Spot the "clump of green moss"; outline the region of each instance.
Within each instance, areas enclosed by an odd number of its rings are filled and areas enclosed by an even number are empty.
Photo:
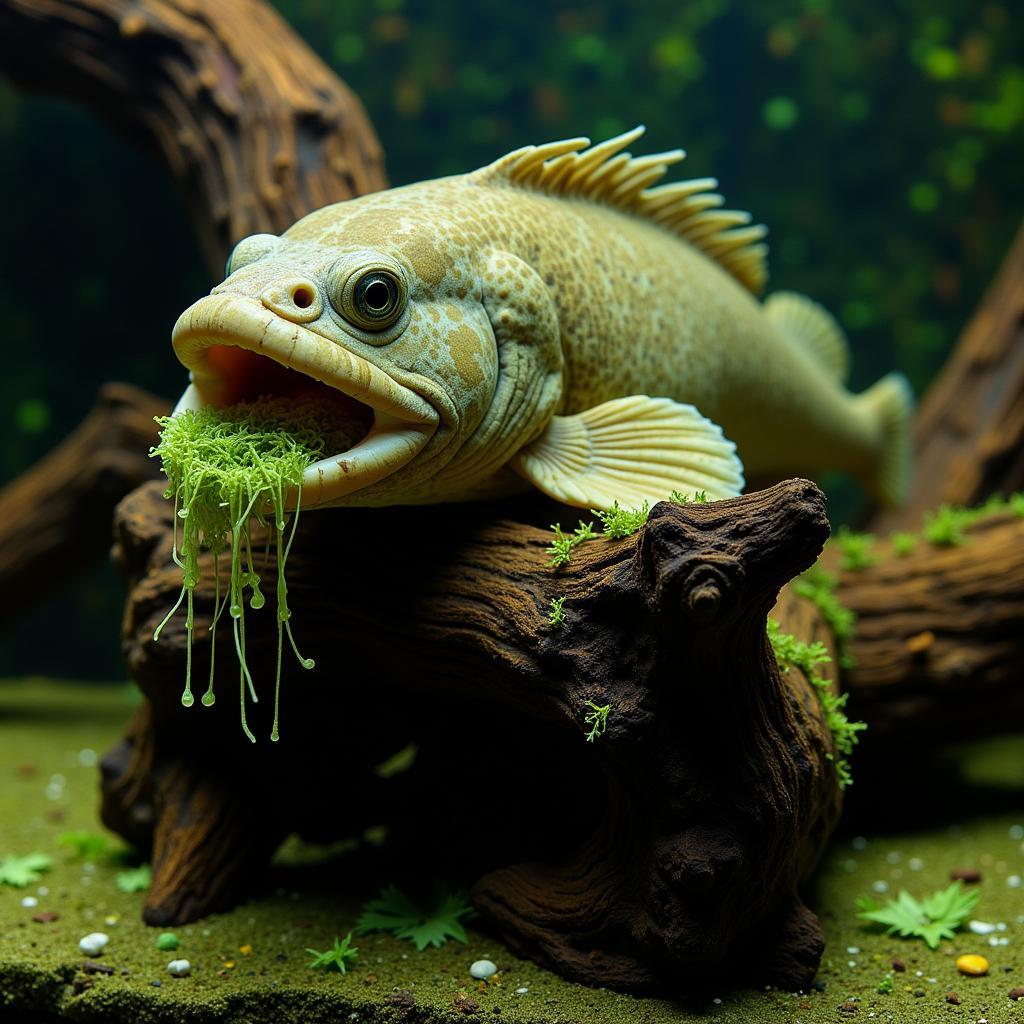
[[[890,543],[893,553],[896,557],[907,557],[915,550],[918,543],[918,537],[914,532],[900,531],[895,531],[890,536]]]
[[[831,660],[822,642],[807,644],[791,634],[784,633],[776,620],[769,618],[767,622],[767,633],[780,671],[788,672],[791,667],[799,668],[815,690],[821,703],[837,756],[830,754],[829,759],[834,761],[840,788],[845,788],[853,782],[848,758],[859,739],[859,733],[868,728],[865,722],[851,722],[845,712],[848,694],[837,695],[833,693],[830,683],[817,672],[817,666]]]
[[[861,571],[879,562],[879,557],[872,552],[872,548],[875,542],[874,534],[856,532],[843,525],[837,532],[834,539],[839,548],[841,557],[840,568],[845,571]]]
[[[856,663],[850,651],[856,622],[856,614],[840,602],[835,592],[838,586],[838,580],[836,576],[816,564],[799,577],[792,587],[795,594],[814,603],[834,635],[838,651],[838,658],[841,668],[851,668]]]
[[[300,655],[290,626],[285,567],[298,522],[303,471],[321,457],[330,439],[342,450],[350,446],[350,437],[338,438],[338,427],[319,404],[265,400],[218,409],[207,408],[156,419],[161,428],[160,441],[150,454],[159,457],[169,482],[167,497],[174,499],[174,528],[173,557],[184,573],[180,598],[155,631],[154,640],[185,600],[187,635],[186,676],[182,705],[193,705],[192,676],[193,593],[200,580],[199,550],[205,547],[213,553],[215,593],[208,686],[201,699],[205,707],[214,704],[214,656],[216,628],[224,610],[228,609],[239,666],[241,727],[250,741],[256,741],[246,721],[246,693],[256,703],[257,693],[246,657],[246,591],[250,609],[261,609],[265,604],[260,575],[253,566],[252,531],[255,524],[268,529],[264,563],[268,564],[271,546],[276,559],[277,653],[272,740],[277,741],[281,661],[285,634],[301,666],[312,669],[313,661]],[[294,490],[295,506],[287,538],[285,498]],[[226,592],[222,589],[221,562],[226,555],[229,563]]]
[[[560,528],[560,523],[552,524],[551,528],[555,536],[547,551],[552,556],[549,564],[557,568],[570,563],[572,551],[579,545],[595,537],[592,523],[580,520],[573,533],[567,534]]]

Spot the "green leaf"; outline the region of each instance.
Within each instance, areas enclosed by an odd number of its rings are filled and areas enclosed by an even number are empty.
[[[140,892],[148,890],[151,884],[151,869],[149,864],[143,864],[136,868],[118,872],[115,878],[117,887],[122,891],[128,893]]]
[[[52,866],[52,859],[46,854],[39,852],[34,852],[21,857],[14,855],[7,855],[0,863],[0,883],[22,888],[39,880],[42,873],[49,870]]]
[[[885,926],[887,934],[910,938],[922,938],[930,948],[935,949],[943,938],[952,938],[956,930],[967,918],[981,897],[979,891],[965,891],[958,880],[946,888],[936,892],[920,902],[903,889],[896,898],[881,906],[866,896],[857,901],[858,918]]]
[[[58,844],[69,847],[76,858],[93,861],[111,852],[112,846],[110,839],[105,835],[85,829],[61,833],[57,839]]]
[[[427,906],[421,907],[392,884],[382,889],[379,896],[366,904],[356,926],[356,934],[363,934],[373,931],[389,931],[398,938],[412,940],[420,952],[429,946],[440,947],[451,937],[465,944],[469,940],[460,919],[474,912],[465,900],[465,894],[440,886],[435,889],[432,902]]]
[[[307,965],[312,969],[337,970],[343,974],[347,973],[348,961],[355,961],[358,957],[358,947],[351,947],[352,932],[348,932],[344,939],[335,938],[333,947],[322,952],[307,947],[306,952],[314,956],[314,960]]]

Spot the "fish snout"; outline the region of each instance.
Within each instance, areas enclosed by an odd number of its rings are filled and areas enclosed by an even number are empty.
[[[306,275],[297,275],[277,280],[262,290],[259,297],[263,306],[280,316],[294,323],[300,324],[312,322],[320,317],[324,310],[324,301],[320,288]]]

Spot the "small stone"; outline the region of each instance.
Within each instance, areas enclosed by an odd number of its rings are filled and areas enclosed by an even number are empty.
[[[168,972],[175,977],[185,977],[189,975],[191,971],[191,963],[186,959],[177,959],[169,962],[167,966]]]
[[[389,994],[384,999],[386,1004],[404,1009],[412,1009],[415,1005],[415,999],[413,993],[409,990],[400,990]]]
[[[971,920],[968,925],[969,930],[973,933],[979,935],[988,935],[996,932],[996,924],[977,920]]]
[[[961,1000],[957,993],[952,991],[946,993],[945,998],[946,1002],[952,1005],[960,1005]]]
[[[847,1000],[840,1005],[839,1008],[840,1012],[849,1016],[855,1015],[858,1011],[858,1006],[853,1000]]]
[[[528,987],[523,986],[515,989],[515,993],[520,995],[528,993],[529,991]]]
[[[925,995],[925,990],[918,988],[913,990],[913,996],[916,998],[923,998]]]
[[[110,937],[103,933],[95,932],[87,935],[80,939],[78,946],[80,951],[87,956],[92,957],[100,954],[107,945]]]
[[[957,958],[956,962],[956,966],[959,972],[966,975],[977,976],[981,976],[987,974],[989,970],[989,963],[986,958],[976,954],[966,954]]]
[[[35,908],[38,904],[38,899],[33,896],[26,896],[21,899],[21,906],[25,908]]]
[[[38,923],[51,923],[59,919],[59,913],[55,911],[42,911],[32,915],[32,920]]]
[[[238,948],[240,953],[245,956],[251,955],[253,948],[251,944],[245,944]]]
[[[82,966],[82,970],[87,974],[100,974],[111,975],[115,973],[114,967],[91,960],[86,960]]]
[[[891,962],[891,968],[895,971],[901,973],[906,972],[906,965],[900,958],[894,958]]]
[[[1024,999],[1024,987],[1015,987],[1009,991],[1008,996],[1011,1000],[1016,1001]]]
[[[479,1012],[479,1003],[473,997],[467,997],[457,996],[454,1001],[454,1005],[456,1010],[464,1014],[470,1015]]]
[[[950,879],[954,881],[958,880],[966,884],[974,884],[980,882],[983,876],[979,870],[971,868],[957,868],[950,873]]]
[[[156,948],[165,951],[173,951],[180,947],[180,941],[174,933],[168,932],[159,934],[155,942]]]
[[[496,965],[490,960],[483,959],[473,962],[470,967],[469,972],[474,979],[486,981],[497,973],[498,969]]]

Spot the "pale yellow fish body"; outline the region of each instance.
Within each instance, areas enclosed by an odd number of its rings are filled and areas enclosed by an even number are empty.
[[[906,485],[909,391],[894,374],[860,397],[844,389],[845,343],[830,317],[808,300],[786,295],[762,305],[754,296],[764,279],[762,229],[743,226],[746,216],[718,210],[705,182],[651,187],[677,153],[629,162],[615,141],[586,151],[582,141],[521,150],[480,171],[385,191],[318,210],[254,252],[205,303],[203,317],[182,316],[174,340],[184,361],[195,370],[200,347],[225,340],[207,325],[231,311],[206,312],[219,296],[261,301],[266,312],[343,347],[362,368],[367,363],[432,409],[414,425],[427,438],[408,442],[417,450],[395,469],[351,490],[308,487],[312,504],[381,504],[455,500],[506,494],[533,485],[580,506],[667,496],[670,484],[723,496],[743,486],[734,454],[712,425],[734,442],[748,480],[839,468],[854,475],[883,500],[897,502]],[[344,291],[363,286],[374,268],[396,275],[402,308],[382,330],[368,330]],[[296,310],[287,297],[303,281],[320,305]],[[613,401],[630,396],[672,399],[664,403]]]

